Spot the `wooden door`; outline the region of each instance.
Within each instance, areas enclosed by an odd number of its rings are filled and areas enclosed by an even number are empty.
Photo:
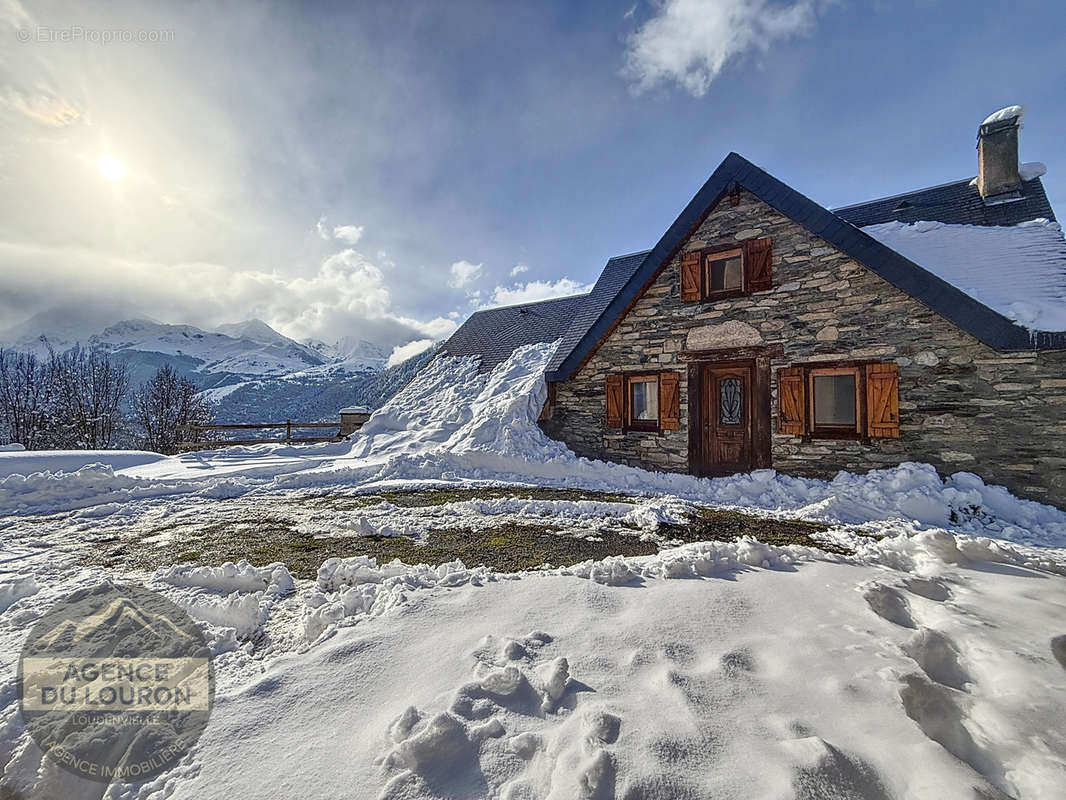
[[[755,467],[753,440],[753,365],[749,363],[706,365],[702,369],[701,401],[702,413],[701,474],[722,475],[749,471]]]

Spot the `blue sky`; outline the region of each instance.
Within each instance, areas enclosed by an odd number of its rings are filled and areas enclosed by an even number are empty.
[[[592,282],[608,256],[651,247],[727,152],[734,149],[825,206],[841,205],[974,175],[976,125],[991,111],[1016,102],[1026,107],[1020,158],[1049,164],[1045,185],[1055,207],[1066,210],[1066,57],[1066,7],[1052,2],[729,0],[599,3],[61,3],[0,0],[0,121],[0,330],[53,307],[103,320],[139,315],[206,326],[256,316],[294,337],[364,336],[391,346],[444,335],[477,306],[572,291]],[[111,182],[96,167],[105,155],[121,161],[126,176]],[[143,32],[157,41],[105,42],[105,31]],[[48,31],[78,29],[82,39],[64,42]]]

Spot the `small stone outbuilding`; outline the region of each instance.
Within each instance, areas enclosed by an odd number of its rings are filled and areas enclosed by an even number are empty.
[[[1041,182],[1042,165],[1018,165],[1016,140],[1022,109],[1013,106],[989,117],[980,127],[978,177],[830,211],[736,154],[731,152],[651,250],[610,259],[590,294],[476,313],[443,348],[453,355],[480,355],[487,370],[520,343],[561,340],[547,373],[549,399],[540,422],[545,432],[584,456],[663,470],[718,475],[769,467],[797,475],[829,477],[839,470],[863,471],[914,460],[931,463],[944,473],[971,471],[1020,495],[1066,507],[1066,246]]]

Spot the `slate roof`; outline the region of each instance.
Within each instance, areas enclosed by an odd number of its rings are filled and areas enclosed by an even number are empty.
[[[523,345],[553,341],[559,338],[590,296],[583,294],[573,296],[491,309],[475,312],[443,345],[442,352],[454,356],[479,356],[481,360],[480,371],[485,372],[506,360],[516,348]]]
[[[1038,178],[1026,183],[1022,199],[999,207],[1016,206],[1017,212],[973,209],[967,181],[950,184],[831,212],[749,162],[737,153],[729,153],[651,251],[609,260],[611,276],[603,275],[589,297],[590,301],[567,327],[558,350],[545,373],[549,381],[567,380],[593,350],[666,261],[673,255],[706,214],[734,185],[739,185],[787,217],[795,221],[986,344],[1001,351],[1045,349],[1066,349],[1066,333],[1031,332],[861,231],[858,226],[893,220],[902,199],[912,196],[925,204],[925,219],[939,209],[936,220],[977,224],[1013,224],[1020,220],[1011,215],[1054,217]],[[950,197],[958,198],[960,216],[949,216]]]
[[[573,319],[562,334],[562,341],[547,369],[549,373],[556,369],[566,355],[574,349],[589,330],[596,322],[623,288],[651,251],[646,250],[609,259],[586,301],[576,313]]]
[[[1023,182],[1018,200],[986,204],[972,181],[964,180],[834,209],[834,214],[857,227],[862,227],[896,221],[911,223],[919,221],[935,221],[951,224],[961,224],[985,226],[1009,226],[1039,218],[1055,221],[1055,216],[1039,177]]]

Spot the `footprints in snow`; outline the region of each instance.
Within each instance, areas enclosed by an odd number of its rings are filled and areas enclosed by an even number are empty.
[[[959,651],[951,639],[938,631],[927,628],[920,628],[903,646],[903,651],[916,662],[925,674],[935,682],[960,691],[966,691],[966,684],[973,680],[960,661]]]
[[[1066,635],[1060,635],[1052,639],[1050,643],[1051,651],[1054,657],[1063,668],[1066,669]]]
[[[475,651],[474,679],[457,689],[447,710],[428,717],[412,705],[393,721],[388,730],[390,748],[378,761],[390,776],[380,798],[491,795],[506,800],[525,800],[549,795],[584,800],[615,800],[615,760],[608,747],[616,742],[623,726],[619,717],[595,706],[576,714],[579,694],[592,689],[570,677],[567,658],[545,658],[540,650],[553,641],[547,633],[535,632],[520,638],[487,637]]]
[[[911,614],[908,602],[898,590],[890,586],[874,583],[866,589],[863,596],[869,606],[878,616],[897,625],[908,628],[915,628],[916,626]]]
[[[864,590],[863,596],[871,610],[885,620],[916,632],[900,647],[915,662],[921,671],[902,676],[899,694],[905,712],[919,727],[925,736],[993,782],[1002,783],[1003,768],[976,743],[965,726],[970,702],[969,693],[974,681],[967,669],[956,643],[946,634],[920,624],[912,604],[898,588],[875,582]],[[909,593],[937,603],[949,600],[953,594],[943,580],[912,577],[903,580],[902,585]],[[978,797],[1001,797],[999,790],[989,785],[974,789]]]

